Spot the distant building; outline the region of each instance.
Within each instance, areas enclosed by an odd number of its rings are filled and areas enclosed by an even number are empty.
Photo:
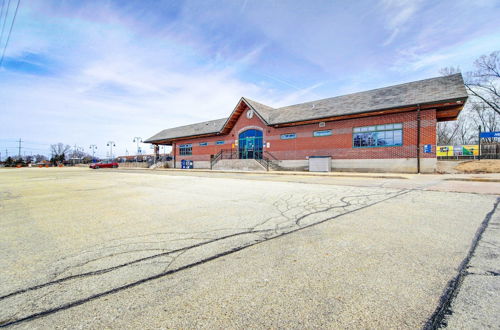
[[[190,125],[166,129],[149,138],[144,142],[160,145],[172,146],[172,154],[175,167],[180,167],[182,160],[193,161],[194,168],[211,168],[224,158],[252,159],[269,162],[281,169],[305,170],[314,168],[322,170],[357,171],[433,172],[436,164],[436,123],[442,121],[456,120],[466,101],[467,94],[461,73],[449,76],[434,78],[278,108],[274,108],[243,97],[239,101],[229,117]]]

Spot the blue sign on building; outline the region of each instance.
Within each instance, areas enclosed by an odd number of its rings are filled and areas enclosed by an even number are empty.
[[[480,134],[480,138],[500,138],[500,132],[481,132]]]
[[[430,144],[425,144],[424,147],[424,153],[432,153],[432,145]]]

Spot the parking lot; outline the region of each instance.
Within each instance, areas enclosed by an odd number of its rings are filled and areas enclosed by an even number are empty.
[[[277,327],[408,328],[423,327],[436,310],[445,291],[470,249],[478,229],[496,203],[498,183],[477,182],[431,183],[417,179],[345,178],[171,172],[167,171],[91,170],[83,168],[0,169],[0,325],[16,328],[160,328],[264,328]]]

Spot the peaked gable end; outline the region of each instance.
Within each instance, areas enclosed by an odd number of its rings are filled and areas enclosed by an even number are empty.
[[[272,110],[272,108],[250,100],[242,97],[239,101],[221,129],[220,134],[229,134],[229,133],[239,120],[243,114],[247,114],[251,118],[247,118],[250,119],[254,116],[258,117],[263,124],[269,125],[268,120],[269,115],[267,111]],[[249,113],[249,109],[251,112]]]

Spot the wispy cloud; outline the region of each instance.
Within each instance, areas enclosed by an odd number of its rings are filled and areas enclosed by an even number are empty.
[[[422,1],[416,0],[383,0],[382,5],[384,14],[384,18],[386,22],[386,28],[390,31],[390,35],[383,43],[384,46],[391,44],[405,27],[412,18],[416,15],[420,5]]]

